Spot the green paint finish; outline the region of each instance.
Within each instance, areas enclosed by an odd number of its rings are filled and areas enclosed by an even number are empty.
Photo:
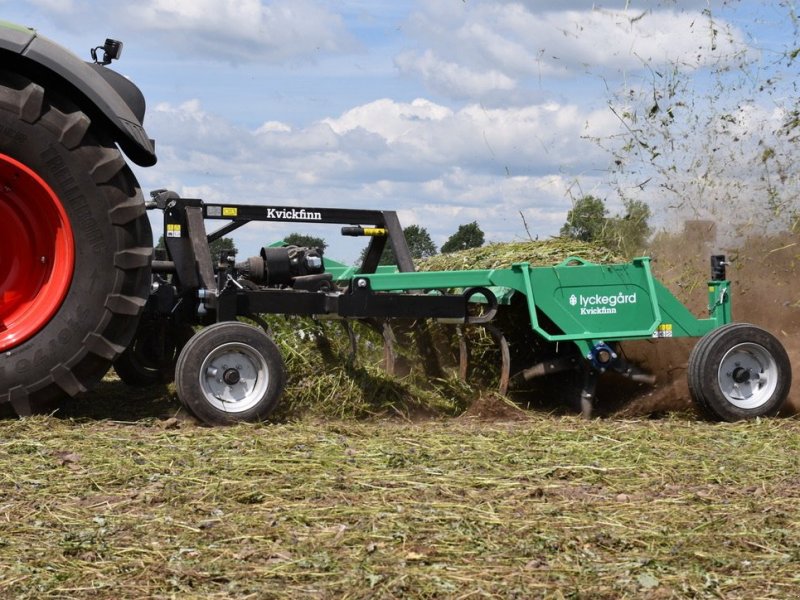
[[[531,267],[526,263],[515,264],[509,269],[404,273],[394,272],[354,275],[354,279],[366,279],[375,292],[410,290],[457,289],[481,286],[515,291],[526,296],[532,328],[547,341],[575,341],[582,348],[588,348],[598,341],[617,341],[635,339],[678,337],[698,337],[732,320],[727,282],[713,282],[709,283],[710,318],[698,319],[652,276],[649,258],[638,258],[626,264],[600,265],[572,258],[552,267]],[[335,277],[353,272],[336,269]]]
[[[325,270],[332,275],[334,280],[341,283],[346,283],[358,274],[360,266],[349,266],[331,259],[325,258]],[[377,274],[383,274],[398,273],[397,266],[392,265],[390,266],[382,265],[377,267]]]
[[[603,266],[580,261],[575,264],[566,263],[550,268],[519,269],[526,283],[526,295],[529,299],[529,311],[534,329],[550,341],[592,340],[596,339],[609,340],[650,337],[662,320],[654,289],[648,259],[638,259],[630,264]],[[548,331],[539,322],[537,308],[556,325]]]
[[[709,311],[711,318],[716,320],[719,325],[726,324],[732,322],[732,315],[730,299],[730,281],[708,281],[709,290]]]

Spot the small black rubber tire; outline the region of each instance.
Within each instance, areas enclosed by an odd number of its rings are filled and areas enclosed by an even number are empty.
[[[124,383],[132,387],[145,387],[155,385],[168,384],[174,380],[177,358],[185,345],[195,332],[191,325],[175,325],[171,323],[161,323],[150,320],[146,321],[143,319],[132,342],[114,363],[114,368],[117,374]],[[153,340],[153,336],[164,336],[162,340]],[[163,348],[153,347],[160,342],[164,344]],[[163,334],[157,329],[164,326]]]
[[[754,325],[743,323],[733,323],[716,329],[701,338],[690,354],[687,374],[690,394],[698,409],[710,419],[730,422],[777,415],[783,406],[790,390],[792,377],[790,360],[782,344],[770,333]],[[752,385],[751,371],[756,373],[756,383]],[[741,372],[742,381],[737,381],[737,371]],[[737,387],[743,383],[742,391]]]
[[[195,416],[208,425],[229,425],[241,422],[257,422],[265,420],[274,410],[285,386],[286,376],[284,361],[275,343],[259,328],[236,321],[214,324],[202,330],[188,341],[178,357],[175,381],[177,395],[182,404]],[[235,371],[234,379],[240,379],[237,383],[229,384],[222,380],[227,371]]]
[[[44,180],[59,199],[73,228],[75,257],[73,278],[64,300],[50,320],[31,337],[4,352],[0,358],[0,404],[9,402],[19,416],[54,410],[64,397],[77,395],[88,390],[101,380],[113,361],[130,343],[149,292],[152,236],[141,191],[123,156],[101,124],[96,124],[72,102],[58,93],[18,74],[0,69],[0,152],[23,164]]]

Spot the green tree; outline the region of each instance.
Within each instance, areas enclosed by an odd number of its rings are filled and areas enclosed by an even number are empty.
[[[318,248],[323,251],[329,246],[323,238],[294,232],[286,236],[285,236],[283,241],[288,245],[293,245],[303,247]]]
[[[426,228],[416,225],[411,225],[403,229],[404,236],[408,245],[412,258],[417,259],[425,258],[437,254],[437,249],[430,236]]]
[[[650,207],[642,201],[630,199],[624,200],[624,214],[608,217],[604,201],[593,196],[585,196],[576,202],[573,210],[569,211],[566,221],[559,232],[563,236],[589,242],[596,242],[624,256],[629,257],[642,253],[652,231],[649,222],[651,215]]]
[[[622,216],[616,216],[608,219],[603,232],[602,240],[605,245],[618,251],[624,256],[629,257],[641,254],[645,248],[646,243],[652,232],[649,222],[651,215],[650,207],[642,201],[629,199],[624,201],[625,211]]]
[[[572,209],[568,212],[566,221],[559,232],[561,236],[567,237],[584,241],[592,241],[599,240],[605,227],[607,210],[604,201],[594,196],[588,195],[577,200]]]
[[[412,258],[416,260],[432,256],[437,253],[437,249],[426,228],[416,225],[410,225],[402,230]],[[381,265],[392,265],[396,263],[393,250],[388,239],[379,263]],[[359,264],[363,263],[368,248],[364,248],[359,258]]]
[[[232,238],[222,237],[215,240],[209,244],[209,247],[211,254],[213,260],[218,260],[221,254],[225,253],[226,256],[231,256],[236,255],[238,251]]]
[[[459,226],[456,232],[448,238],[441,248],[443,254],[482,246],[485,239],[484,233],[481,229],[476,221]]]

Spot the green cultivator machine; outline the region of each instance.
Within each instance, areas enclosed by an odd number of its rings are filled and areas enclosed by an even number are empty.
[[[152,383],[173,372],[179,400],[200,419],[212,425],[266,419],[281,397],[286,378],[283,358],[262,315],[281,314],[366,323],[383,335],[390,358],[397,319],[486,329],[500,351],[499,382],[501,392],[542,376],[581,373],[582,384],[578,400],[584,415],[591,416],[598,377],[611,370],[637,381],[652,382],[653,377],[628,361],[620,350],[621,341],[686,337],[700,338],[688,361],[689,390],[698,407],[713,419],[734,420],[777,414],[787,396],[792,376],[787,354],[773,335],[755,326],[731,323],[730,287],[723,257],[713,256],[706,318],[696,318],[651,273],[649,259],[643,257],[624,264],[597,264],[572,256],[553,266],[532,266],[524,261],[504,269],[416,272],[396,214],[391,211],[207,203],[160,189],[145,203],[115,143],[142,166],[154,162],[153,146],[141,127],[145,107],[138,90],[103,66],[119,55],[121,44],[108,39],[103,47],[105,60],[86,65],[27,29],[0,26],[0,46],[4,59],[0,79],[0,218],[0,350],[0,397],[22,414],[48,407],[61,396],[79,394],[100,378],[112,362],[124,381],[134,384]],[[364,263],[352,268],[325,259],[319,248],[274,245],[245,260],[211,254],[209,243],[253,221],[342,224],[342,234],[369,237]],[[163,211],[165,250],[154,257],[144,208]],[[387,243],[398,261],[394,270],[377,267]],[[469,351],[461,335],[459,370],[464,375]],[[210,220],[227,222],[210,234],[205,227]],[[528,352],[508,340],[527,339]]]
[[[158,191],[149,206],[165,210],[166,257],[152,262],[157,283],[145,319],[161,339],[179,339],[182,335],[165,335],[163,331],[184,331],[187,324],[211,325],[190,338],[177,355],[176,385],[179,398],[196,416],[212,424],[266,418],[278,401],[284,382],[283,362],[277,347],[261,327],[236,321],[243,316],[258,324],[264,314],[303,315],[346,322],[363,321],[382,331],[386,344],[393,344],[393,320],[432,320],[461,328],[487,328],[500,351],[500,389],[505,393],[509,384],[567,372],[580,372],[584,380],[579,400],[583,415],[591,415],[598,376],[612,370],[634,380],[652,383],[653,377],[627,361],[618,344],[630,340],[700,337],[689,359],[689,386],[695,402],[709,417],[730,420],[775,414],[783,404],[790,386],[790,365],[784,349],[772,335],[752,325],[731,324],[730,286],[723,256],[712,257],[712,274],[708,284],[709,317],[700,319],[691,314],[651,273],[649,258],[640,258],[624,264],[595,264],[573,257],[548,267],[519,263],[505,269],[415,272],[396,214],[390,211],[210,204]],[[290,246],[264,247],[259,255],[239,262],[224,256],[211,259],[207,243],[251,221],[281,221],[344,224],[343,234],[371,236],[363,264],[355,268],[325,261],[319,249]],[[528,355],[529,364],[514,364],[509,338],[518,339],[519,330],[532,332],[538,352]],[[399,266],[389,272],[378,272],[377,262],[386,244],[391,244]],[[525,308],[513,313],[520,321],[497,326],[499,313],[521,303]],[[227,219],[229,224],[207,235],[205,221]],[[143,343],[138,361],[153,360],[153,344]],[[462,346],[460,364],[464,364],[469,350]],[[169,363],[169,351],[162,353],[161,364]]]

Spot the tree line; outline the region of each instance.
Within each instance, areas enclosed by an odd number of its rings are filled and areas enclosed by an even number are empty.
[[[560,236],[568,238],[597,243],[625,257],[631,257],[643,254],[647,242],[652,232],[649,222],[651,211],[648,205],[643,201],[630,199],[623,200],[623,213],[610,216],[604,200],[591,195],[586,195],[575,201],[572,209],[568,212],[566,220],[560,230]]]
[[[485,243],[485,235],[476,221],[459,226],[456,232],[451,235],[441,247],[440,252],[444,254],[481,246]],[[404,228],[403,232],[412,258],[418,260],[433,256],[439,253],[429,233],[425,227],[417,225],[411,225]],[[390,265],[395,264],[394,252],[388,243],[381,256],[379,265]],[[368,248],[364,248],[359,258],[359,265],[363,260]]]

